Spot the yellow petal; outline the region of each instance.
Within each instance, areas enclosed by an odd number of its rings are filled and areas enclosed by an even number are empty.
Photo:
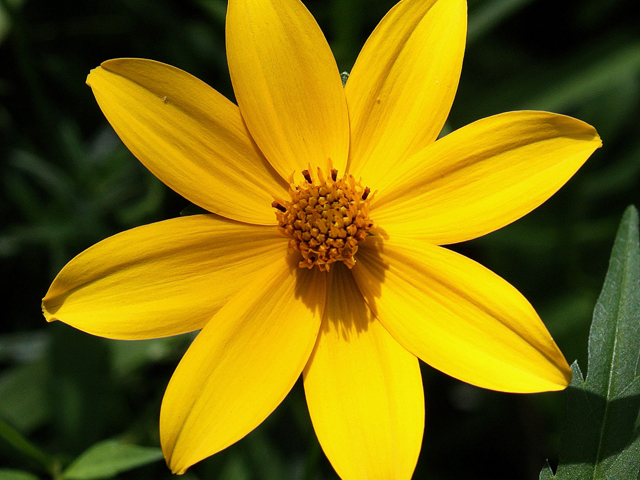
[[[43,300],[43,311],[48,321],[59,320],[83,331],[96,335],[119,339],[139,339],[161,337],[193,331],[202,328],[229,298],[252,279],[255,271],[286,255],[286,242],[273,227],[256,226],[235,222],[211,215],[198,215],[164,221],[132,229],[108,238],[86,250],[69,262],[57,276]]]
[[[366,43],[356,62],[345,89],[351,122],[351,161],[349,169],[357,178],[362,176],[364,182],[374,190],[386,188],[388,172],[436,139],[446,120],[456,92],[461,70],[466,38],[466,2],[462,0],[405,0],[400,2],[387,14]]]
[[[371,480],[410,479],[414,470],[420,450],[424,425],[424,397],[418,359],[402,347],[371,314],[350,272],[342,265],[338,265],[331,270],[332,277],[327,297],[327,305],[319,338],[304,372],[304,385],[311,418],[320,443],[339,476],[344,479],[367,479]]]
[[[575,119],[546,112],[521,111],[501,114],[475,122],[444,137],[411,158],[404,167],[395,172],[394,184],[388,190],[379,192],[372,206],[372,219],[390,235],[401,235],[443,245],[472,239],[496,230],[520,218],[544,202],[568,181],[593,152],[602,145],[594,127]]]
[[[366,243],[358,252],[358,261],[352,272],[372,311],[398,342],[425,362],[445,373],[468,383],[493,390],[522,393],[561,390],[567,386],[571,377],[570,368],[542,322],[530,304],[514,287],[482,266],[463,256],[423,241],[385,240],[382,246],[379,240]]]
[[[105,62],[90,73],[87,79],[104,114],[127,147],[152,173],[168,186],[192,202],[209,211],[239,221],[272,226],[277,223],[271,205],[274,197],[286,196],[287,185],[271,167],[254,144],[246,129],[237,106],[203,82],[177,68],[149,60],[119,59]]]
[[[347,108],[340,76],[331,51],[319,27],[309,12],[299,0],[229,0],[226,29],[227,54],[231,78],[238,103],[249,130],[262,151],[277,171],[285,178],[312,165],[322,167],[327,174],[327,162],[330,158],[335,168],[344,174],[349,146],[349,129]]]
[[[283,258],[256,273],[254,280],[230,300],[200,333],[181,361],[169,384],[163,400],[160,421],[160,437],[165,457],[173,472],[180,474],[193,464],[225,448],[243,437],[261,423],[284,398],[296,381],[309,357],[319,330],[325,296],[325,276],[317,270],[303,270]]]

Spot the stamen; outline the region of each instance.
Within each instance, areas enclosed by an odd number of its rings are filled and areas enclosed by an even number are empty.
[[[272,202],[271,206],[281,211],[282,212],[286,212],[286,208],[278,202],[277,201],[273,201],[275,202]]]
[[[289,238],[289,252],[298,251],[303,257],[298,266],[310,269],[317,265],[321,271],[328,271],[332,263],[342,261],[349,269],[355,265],[355,257],[360,243],[365,241],[374,223],[369,219],[370,187],[363,188],[350,174],[339,178],[337,169],[331,169],[329,176],[325,177],[322,171],[318,169],[318,180],[314,183],[307,169],[301,172],[307,182],[299,185],[290,184],[289,193],[292,201],[275,200],[271,205],[277,210],[278,228],[281,234]]]

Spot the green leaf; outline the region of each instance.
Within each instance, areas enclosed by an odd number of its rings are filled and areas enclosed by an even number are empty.
[[[636,422],[640,408],[640,377],[638,373],[640,358],[640,257],[638,212],[632,205],[625,212],[616,237],[604,286],[595,308],[589,341],[588,373],[585,380],[577,362],[572,365],[573,379],[567,391],[567,419],[560,452],[560,464],[554,477],[546,468],[541,472],[540,479],[576,480],[593,479],[637,479],[640,468],[640,437]]]
[[[6,2],[0,2],[0,44],[4,41],[5,37],[9,34],[12,24],[12,13],[23,5],[23,0],[6,0]]]
[[[483,35],[487,33],[495,26],[532,2],[532,0],[495,0],[490,2],[485,2],[478,8],[472,10],[469,14],[468,39],[468,43],[471,44]]]
[[[221,480],[251,480],[251,472],[247,465],[247,460],[242,456],[236,453],[230,455],[223,468],[219,478]]]
[[[0,469],[0,480],[40,480],[37,476],[27,472],[17,470],[5,469]]]
[[[553,472],[550,466],[547,464],[542,470],[539,477],[539,480],[552,480],[553,478]]]
[[[0,375],[0,417],[7,421],[23,434],[27,434],[44,423],[49,418],[50,410],[46,400],[46,380],[48,373],[48,366],[43,360],[8,369]]]
[[[1,418],[0,419],[0,440],[4,443],[6,442],[23,455],[29,458],[42,466],[45,470],[52,471],[56,469],[58,463],[56,459],[52,457],[42,450],[36,445],[32,443],[18,431]]]
[[[138,368],[151,362],[157,362],[174,354],[177,348],[184,348],[185,343],[194,338],[193,334],[182,335],[156,339],[140,340],[134,342],[123,340],[113,340],[108,343],[108,347],[111,355],[111,364],[114,371],[119,377],[125,377],[129,375]]]
[[[118,441],[108,440],[94,445],[77,458],[63,473],[63,479],[76,480],[110,478],[122,472],[160,460],[163,452],[158,448],[141,447],[136,445],[124,444]]]
[[[528,99],[526,106],[552,111],[564,111],[581,103],[585,100],[612,88],[612,85],[618,86],[625,83],[626,79],[635,77],[640,67],[640,43],[626,45],[624,48],[618,48],[609,55],[598,56],[596,61],[590,65],[582,66],[575,72],[567,76],[563,81],[559,81],[553,84],[553,88],[548,89],[535,98]]]

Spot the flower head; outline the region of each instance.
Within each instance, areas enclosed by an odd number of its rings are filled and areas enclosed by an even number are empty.
[[[169,466],[177,473],[239,440],[264,420],[285,397],[301,373],[312,421],[321,445],[342,478],[410,478],[418,458],[423,430],[424,404],[418,358],[453,377],[486,388],[510,392],[538,392],[564,389],[572,376],[567,363],[533,308],[511,285],[473,261],[440,246],[482,236],[516,220],[542,203],[565,183],[602,143],[593,127],[569,117],[534,111],[511,112],[483,119],[437,140],[454,98],[460,74],[466,34],[466,0],[402,0],[385,17],[362,49],[345,88],[323,33],[299,0],[229,0],[226,31],[229,68],[238,106],[192,76],[176,68],[148,60],[124,59],[107,61],[90,73],[87,81],[107,119],[130,150],[166,185],[211,213],[162,221],[115,235],[82,252],[59,273],[42,303],[46,319],[62,321],[92,334],[123,339],[160,337],[202,329],[178,366],[168,386],[160,412],[161,441]]]

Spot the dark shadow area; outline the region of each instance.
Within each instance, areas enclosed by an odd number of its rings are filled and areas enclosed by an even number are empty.
[[[631,395],[608,402],[604,397],[571,385],[567,390],[567,416],[560,454],[560,465],[585,464],[600,464],[624,451],[640,434],[635,423],[640,407],[640,395]]]
[[[358,244],[358,251],[355,255],[356,264],[353,269],[360,268],[359,264],[366,260],[368,269],[373,272],[373,279],[366,284],[367,298],[357,283],[351,271],[343,262],[339,261],[331,264],[329,272],[324,272],[315,266],[311,269],[300,268],[299,264],[303,257],[298,251],[290,252],[287,258],[288,267],[296,279],[295,296],[303,301],[307,307],[314,312],[318,311],[322,312],[324,320],[338,325],[346,339],[351,331],[359,332],[367,329],[367,324],[374,319],[370,306],[374,306],[375,298],[381,295],[380,284],[384,282],[386,268],[380,254],[383,248],[383,237],[387,236],[384,230],[375,227],[365,241]],[[324,328],[328,328],[328,323],[324,322]],[[324,295],[319,294],[324,291]]]

